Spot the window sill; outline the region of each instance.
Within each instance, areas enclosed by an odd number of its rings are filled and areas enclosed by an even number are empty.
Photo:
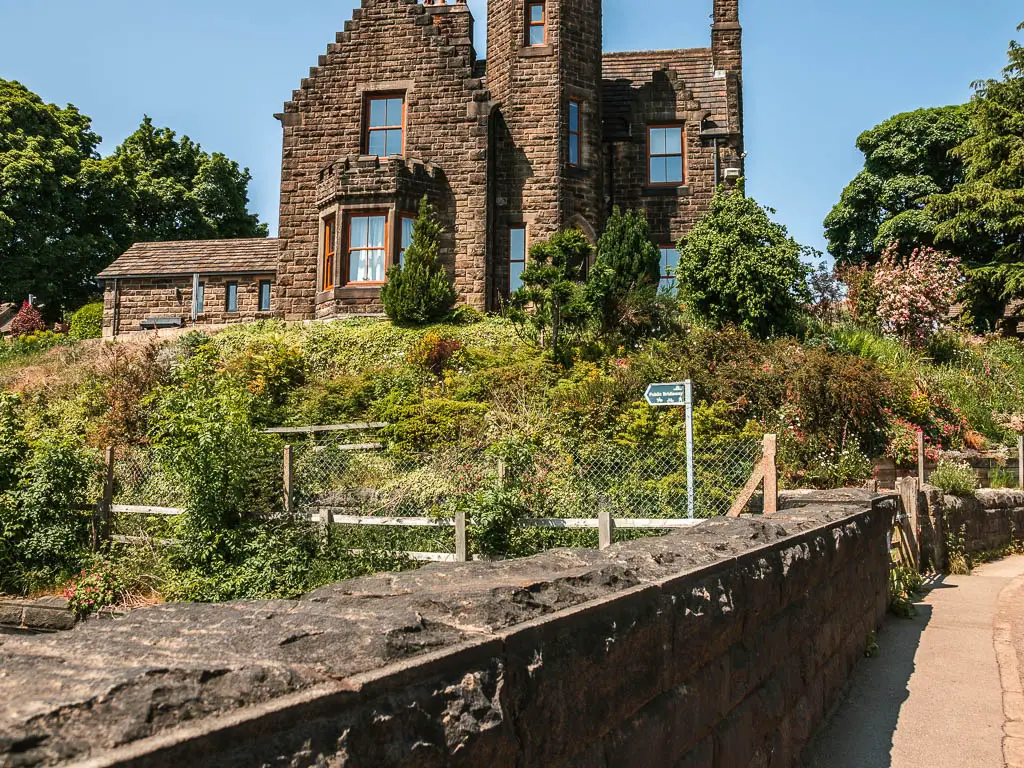
[[[675,185],[671,183],[666,185],[648,185],[643,190],[642,195],[652,197],[661,196],[673,197],[671,196],[682,197],[688,197],[691,193],[691,188],[685,184]]]
[[[316,300],[316,304],[322,304],[334,300],[352,299],[361,298],[379,298],[383,283],[374,283],[372,284],[354,284],[336,287],[332,289],[318,294]]]
[[[590,179],[592,176],[592,172],[589,167],[582,165],[567,165],[566,168],[567,175],[571,178],[586,179]]]
[[[552,56],[554,52],[553,46],[546,44],[548,45],[532,46],[525,46],[520,49],[520,57],[524,58]]]

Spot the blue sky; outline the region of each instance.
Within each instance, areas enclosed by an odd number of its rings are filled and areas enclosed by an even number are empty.
[[[252,170],[251,205],[276,232],[281,131],[273,116],[351,15],[355,0],[0,0],[0,78],[17,79],[52,103],[73,103],[92,118],[108,153],[147,115],[200,142],[206,150],[223,152]],[[972,80],[999,75],[1007,46],[1024,14],[1020,0],[740,0],[745,39],[745,95],[749,192],[774,209],[800,242],[823,249],[822,220],[862,163],[854,144],[857,134],[898,112],[968,100]],[[605,48],[611,50],[708,46],[711,0],[605,0]],[[478,51],[485,45],[485,0],[469,0],[478,22]]]

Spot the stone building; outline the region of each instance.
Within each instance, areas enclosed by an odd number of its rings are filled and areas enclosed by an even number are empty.
[[[138,245],[105,270],[107,334],[138,330],[142,325],[232,322],[267,315],[293,321],[381,314],[380,287],[409,242],[419,199],[429,198],[446,228],[441,253],[463,303],[485,310],[494,310],[517,284],[531,244],[564,228],[577,227],[595,242],[613,206],[643,209],[664,255],[666,278],[675,260],[674,243],[707,211],[716,184],[733,184],[743,169],[742,60],[738,0],[715,0],[710,48],[614,53],[602,51],[602,0],[489,0],[487,60],[479,59],[473,45],[474,19],[465,0],[446,5],[442,0],[364,0],[277,116],[284,130],[278,240]],[[231,304],[216,298],[217,311],[196,312],[192,300],[195,285],[223,291],[222,283],[266,296],[269,305]]]

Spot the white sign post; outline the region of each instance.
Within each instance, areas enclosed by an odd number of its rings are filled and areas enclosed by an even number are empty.
[[[648,404],[653,407],[685,407],[685,426],[686,448],[687,478],[687,501],[688,517],[694,520],[695,512],[694,466],[693,452],[694,445],[693,432],[693,404],[692,383],[689,379],[684,382],[651,384],[646,391],[645,398]]]

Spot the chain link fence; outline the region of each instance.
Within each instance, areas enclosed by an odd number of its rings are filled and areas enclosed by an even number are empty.
[[[180,483],[175,480],[167,470],[156,449],[150,446],[119,446],[114,451],[114,487],[113,504],[126,505],[180,508],[186,505],[187,499]]]
[[[330,513],[361,516],[445,517],[457,510],[464,511],[482,503],[480,497],[501,489],[524,517],[584,519],[595,518],[599,508],[607,507],[616,518],[676,519],[689,517],[686,452],[685,443],[633,444],[601,443],[574,449],[553,446],[504,452],[503,459],[487,451],[456,449],[414,456],[396,455],[370,443],[354,444],[350,438],[330,435],[308,439],[293,447],[294,494],[297,509],[308,514]],[[759,440],[719,440],[696,445],[694,457],[694,517],[708,518],[726,514],[760,459],[762,446]]]

